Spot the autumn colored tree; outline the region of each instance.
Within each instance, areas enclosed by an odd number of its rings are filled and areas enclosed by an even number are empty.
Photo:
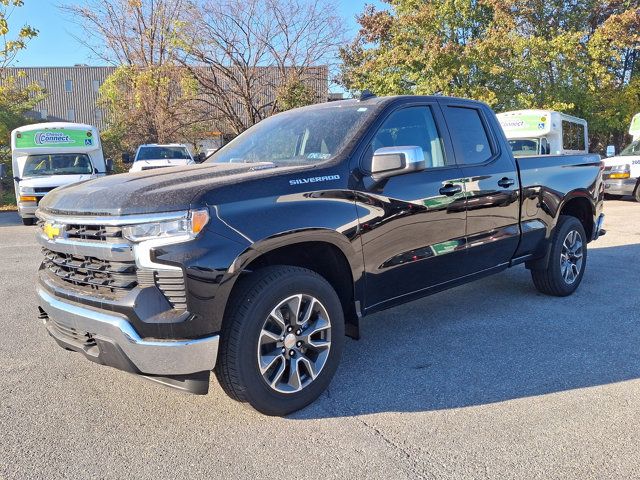
[[[14,129],[31,121],[26,115],[38,103],[44,98],[44,91],[38,84],[25,84],[21,79],[25,75],[18,70],[7,68],[15,65],[17,57],[27,46],[28,42],[39,34],[36,29],[28,25],[23,25],[16,30],[11,24],[11,18],[16,8],[23,7],[23,0],[0,0],[0,161],[7,166],[7,170],[11,173],[10,150],[10,132]],[[0,207],[4,202],[4,196],[0,201]],[[0,192],[4,189],[0,184]]]
[[[475,98],[487,102],[498,111],[522,108],[552,108],[583,117],[589,121],[592,148],[599,149],[611,141],[621,144],[632,114],[640,110],[639,67],[636,59],[640,37],[640,1],[575,0],[385,0],[390,7],[380,11],[370,6],[358,17],[361,29],[354,41],[340,52],[344,63],[340,82],[350,90],[370,89],[379,94],[442,94]]]

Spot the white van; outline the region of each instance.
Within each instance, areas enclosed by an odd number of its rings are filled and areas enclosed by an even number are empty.
[[[136,172],[159,168],[189,165],[195,163],[194,159],[185,144],[144,144],[138,148],[129,172]],[[123,163],[131,163],[130,157],[126,153],[123,156]]]
[[[622,150],[618,156],[609,157],[604,159],[605,170],[604,171],[604,177],[605,193],[609,199],[616,199],[628,195],[634,196],[635,200],[640,202],[640,113],[633,116],[630,126],[629,133],[633,139],[632,143]]]
[[[555,155],[588,153],[588,130],[586,120],[559,112],[547,110],[521,110],[501,113],[497,115],[498,120],[501,125],[515,156],[540,155]]]
[[[98,130],[90,125],[62,122],[54,122],[28,125],[13,130],[11,134],[12,161],[16,199],[19,213],[25,225],[32,225],[35,221],[35,213],[38,203],[45,194],[57,187],[102,176],[112,169],[112,164],[104,159]]]

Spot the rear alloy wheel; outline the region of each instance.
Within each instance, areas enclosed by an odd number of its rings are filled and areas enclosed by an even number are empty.
[[[560,216],[552,241],[549,260],[546,270],[531,270],[532,278],[537,289],[543,293],[555,296],[566,296],[572,294],[578,287],[582,280],[586,266],[587,258],[587,247],[586,236],[583,225],[577,218],[570,216]]]
[[[302,408],[316,399],[328,386],[338,366],[344,343],[344,317],[341,303],[334,289],[323,277],[307,269],[289,266],[270,266],[248,274],[235,289],[228,306],[223,326],[219,353],[215,371],[220,384],[231,397],[269,415],[285,415]]]

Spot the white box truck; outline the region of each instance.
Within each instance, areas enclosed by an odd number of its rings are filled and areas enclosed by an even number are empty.
[[[633,140],[628,146],[621,151],[619,155],[607,158],[604,161],[605,168],[604,175],[605,194],[608,199],[618,199],[624,196],[630,195],[634,197],[636,201],[640,202],[640,113],[637,113],[632,119],[628,133],[632,136]]]
[[[104,160],[98,129],[90,125],[62,122],[53,122],[28,125],[13,130],[11,135],[12,162],[16,200],[19,214],[25,225],[32,225],[36,221],[35,212],[39,202],[45,194],[57,187],[90,179],[105,175],[112,169],[112,162]]]
[[[500,113],[497,117],[515,156],[559,155],[588,153],[588,129],[586,120],[559,112],[547,110],[519,110]]]

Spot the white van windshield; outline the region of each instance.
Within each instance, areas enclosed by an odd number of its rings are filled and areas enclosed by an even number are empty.
[[[636,140],[629,145],[624,149],[621,151],[620,156],[636,156],[640,155],[640,140]]]
[[[89,156],[85,154],[62,153],[64,154],[45,154],[29,155],[24,166],[23,177],[32,177],[54,175],[80,175],[93,173],[93,168]]]
[[[538,155],[538,151],[539,139],[513,139],[508,141],[514,155],[517,156]]]

